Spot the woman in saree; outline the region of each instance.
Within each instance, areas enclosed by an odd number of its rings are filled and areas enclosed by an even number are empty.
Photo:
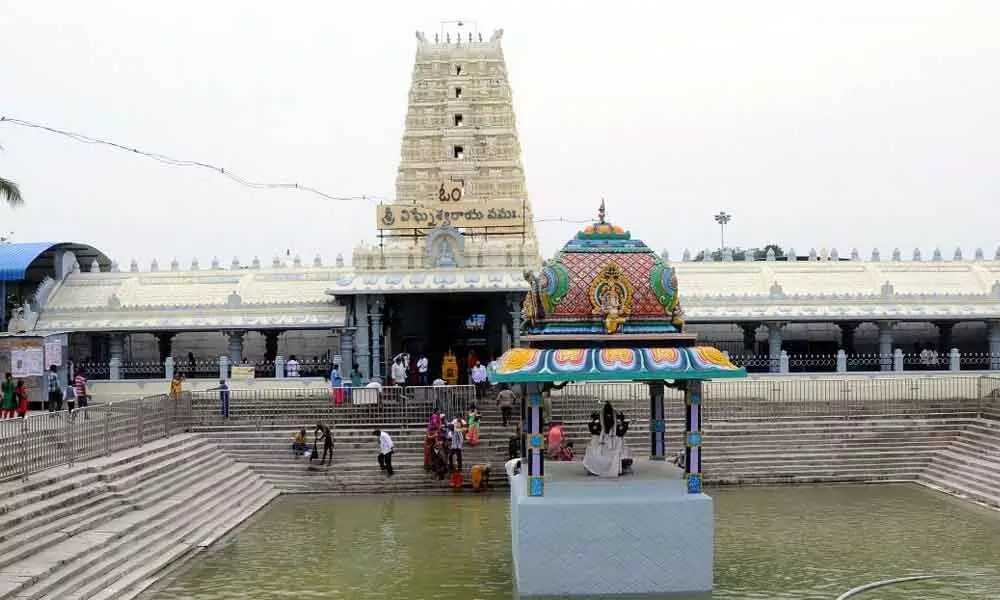
[[[439,432],[441,425],[441,417],[436,411],[431,414],[429,421],[423,445],[424,457],[424,468],[426,472],[432,470],[432,461],[434,446],[437,441]]]
[[[467,429],[465,441],[469,446],[474,446],[479,443],[480,425],[480,416],[475,405],[473,403],[468,414],[467,425]]]

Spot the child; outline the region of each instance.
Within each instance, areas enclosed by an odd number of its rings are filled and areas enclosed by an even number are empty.
[[[293,436],[293,442],[292,447],[294,456],[297,457],[304,454],[307,449],[306,431],[303,427],[300,431]]]
[[[574,447],[572,441],[568,441],[561,446],[558,459],[561,461],[572,461],[574,457]]]
[[[18,401],[17,413],[20,418],[25,418],[28,411],[28,392],[23,380],[18,380],[15,389],[15,394]]]

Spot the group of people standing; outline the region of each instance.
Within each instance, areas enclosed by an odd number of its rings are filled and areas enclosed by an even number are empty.
[[[481,418],[476,406],[472,405],[466,417],[456,416],[449,421],[443,412],[433,412],[429,419],[424,442],[424,469],[434,474],[439,480],[443,480],[448,472],[452,473],[453,485],[461,485],[463,466],[463,451],[467,443],[471,447],[480,443],[480,428]]]
[[[0,398],[0,418],[5,419],[19,417],[24,418],[28,410],[28,393],[23,380],[19,379],[15,384],[11,372],[6,372],[0,387],[2,390],[2,398]]]
[[[427,357],[422,354],[413,362],[409,353],[402,353],[394,356],[390,374],[394,386],[405,387],[414,385],[421,386],[425,386],[430,385],[429,374],[429,361]]]
[[[72,411],[78,408],[86,408],[89,403],[89,395],[87,387],[87,380],[82,370],[77,371],[71,385],[63,386],[59,376],[57,367],[53,364],[45,375],[44,384],[47,395],[47,408],[50,413],[54,413],[63,409],[64,401],[68,410]],[[14,380],[12,373],[6,372],[0,386],[0,418],[5,419],[18,417],[23,418],[27,416],[29,409],[30,394],[27,385],[23,379]]]

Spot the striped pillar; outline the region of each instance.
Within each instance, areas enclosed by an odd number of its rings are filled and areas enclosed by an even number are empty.
[[[665,460],[666,456],[665,435],[666,422],[665,418],[664,399],[664,386],[663,382],[649,382],[650,402],[650,460]]]
[[[522,401],[522,421],[525,441],[522,445],[522,470],[527,462],[527,474],[528,496],[539,497],[544,496],[544,464],[542,422],[542,385],[538,383],[527,383],[525,387],[525,391]]]
[[[702,492],[702,462],[701,458],[702,428],[702,380],[689,380],[687,384],[685,395],[686,407],[686,431],[685,435],[686,453],[686,478],[688,493],[695,494]]]

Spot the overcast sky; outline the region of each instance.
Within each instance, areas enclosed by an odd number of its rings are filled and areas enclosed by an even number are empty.
[[[484,35],[501,26],[530,197],[536,217],[591,218],[602,196],[607,197],[609,217],[657,249],[718,247],[717,210],[733,213],[726,243],[750,247],[772,242],[806,253],[810,247],[881,249],[884,257],[897,245],[907,257],[920,245],[926,258],[938,244],[949,258],[959,243],[968,257],[980,245],[991,255],[1000,241],[1000,2],[602,2],[585,11],[583,3],[409,2],[62,2],[0,0],[0,115],[35,121],[181,158],[210,162],[259,181],[297,181],[336,195],[392,196],[418,28],[438,32],[442,19],[475,19]],[[92,243],[123,263],[198,259],[269,258],[287,248],[308,260],[319,251],[327,261],[375,235],[372,203],[327,201],[302,192],[250,190],[214,173],[168,166],[104,147],[81,144],[51,134],[0,124],[0,174],[20,183],[27,205],[17,211],[0,206],[0,232],[14,231],[16,241],[69,240]],[[563,223],[538,223],[543,252],[549,256],[580,226]]]

